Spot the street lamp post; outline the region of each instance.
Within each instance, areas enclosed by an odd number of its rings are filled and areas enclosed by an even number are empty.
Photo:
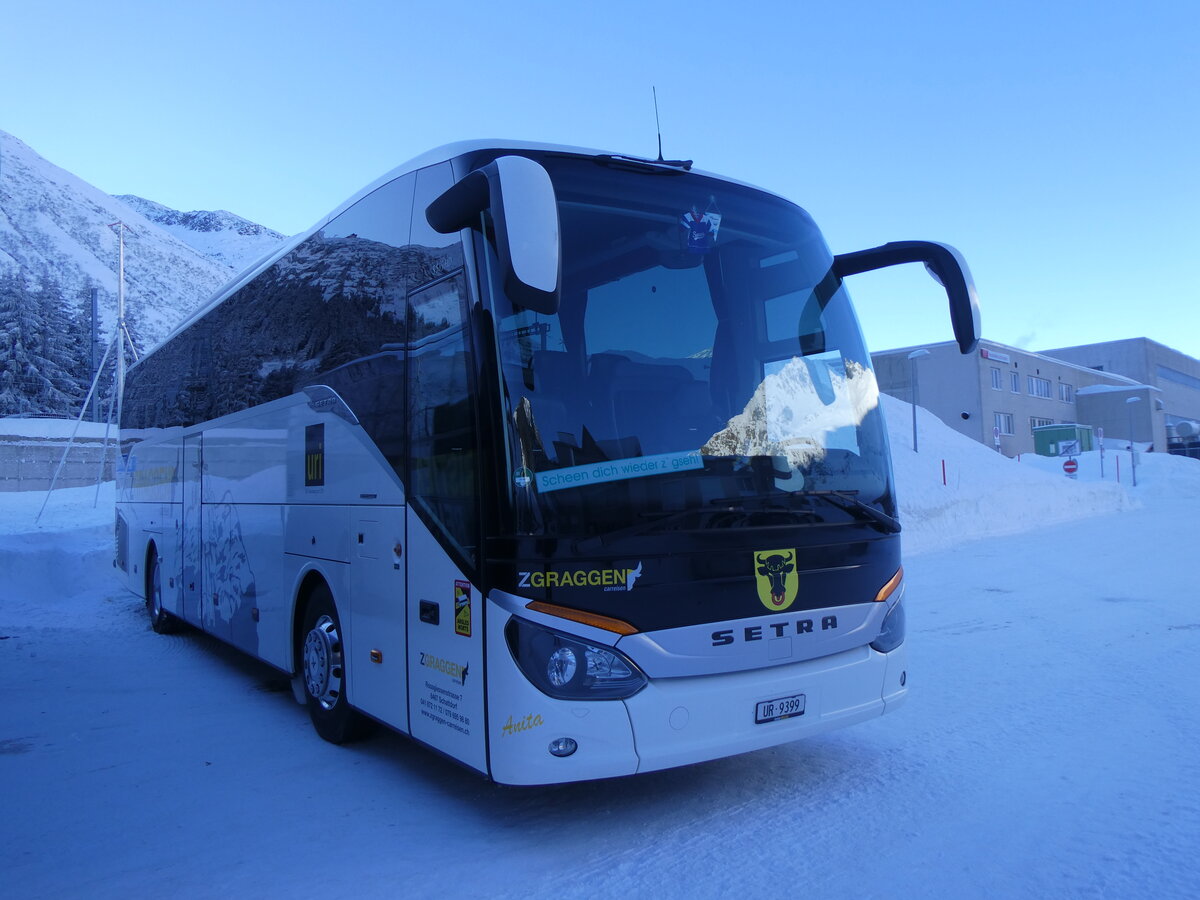
[[[913,446],[914,453],[918,451],[917,419],[917,408],[919,399],[917,375],[917,362],[931,354],[925,349],[918,349],[907,355],[910,362],[910,376],[912,387],[912,424]]]
[[[1132,486],[1137,487],[1137,481],[1136,474],[1137,466],[1137,458],[1136,451],[1134,447],[1134,416],[1133,412],[1134,408],[1133,404],[1140,402],[1141,397],[1131,397],[1126,399],[1129,415],[1129,432],[1130,436],[1129,441],[1131,456]]]

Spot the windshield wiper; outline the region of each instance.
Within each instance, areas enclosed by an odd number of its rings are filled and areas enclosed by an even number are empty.
[[[800,496],[811,497],[819,497],[842,509],[857,515],[860,519],[869,520],[874,524],[880,525],[882,530],[888,533],[900,533],[901,525],[898,519],[871,505],[861,500],[856,495],[858,491],[840,490],[818,490],[802,492]]]
[[[857,491],[849,490],[817,490],[796,492],[772,493],[757,495],[746,495],[710,500],[711,504],[732,508],[737,507],[748,509],[746,500],[756,501],[763,505],[755,507],[758,511],[783,510],[794,510],[795,506],[788,506],[783,501],[788,498],[795,500],[816,497],[850,513],[860,520],[879,526],[885,533],[897,533],[902,529],[899,520],[857,498]]]
[[[600,154],[591,158],[599,164],[608,166],[617,167],[649,174],[677,174],[691,170],[693,164],[693,160],[666,160],[661,158],[656,160],[619,154]]]
[[[717,528],[767,529],[780,527],[785,524],[790,527],[807,527],[821,524],[813,512],[777,504],[747,508],[740,501],[745,498],[729,498],[733,501],[714,501],[725,508],[695,508],[666,512],[644,512],[639,515],[644,521],[615,530],[594,535],[575,541],[574,548],[578,553],[598,546],[607,546],[628,538],[656,532],[668,532],[697,534]],[[748,525],[744,523],[760,516],[786,517],[789,521]],[[683,524],[689,519],[696,519],[694,523]],[[814,517],[817,521],[805,521]]]

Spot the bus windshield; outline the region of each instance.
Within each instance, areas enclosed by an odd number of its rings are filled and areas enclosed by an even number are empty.
[[[832,255],[806,212],[776,196],[699,174],[550,155],[540,160],[551,175],[558,198],[562,246],[562,298],[558,314],[545,315],[511,305],[492,282],[511,480],[507,490],[514,534],[577,537],[748,525],[838,525],[864,523],[897,531],[885,429],[874,375],[848,295],[831,271]]]

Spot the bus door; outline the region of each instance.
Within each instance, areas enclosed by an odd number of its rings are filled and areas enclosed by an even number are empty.
[[[406,559],[408,585],[409,711],[412,736],[481,771],[487,772],[482,597],[472,579],[480,564],[478,462],[470,343],[467,328],[465,284],[461,273],[410,293],[411,318],[429,337],[410,349],[408,360],[409,478]]]
[[[183,618],[194,625],[203,626],[201,604],[202,588],[202,518],[201,487],[202,471],[201,434],[191,434],[183,437],[182,493],[182,529],[181,542]]]
[[[485,734],[482,600],[477,590],[410,507],[408,538],[406,552],[409,589],[409,707],[412,736],[481,771],[487,772]]]

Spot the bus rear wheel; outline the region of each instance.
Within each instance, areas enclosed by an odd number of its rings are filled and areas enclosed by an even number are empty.
[[[156,553],[152,553],[149,560],[148,566],[146,594],[146,606],[152,630],[159,634],[170,634],[178,630],[179,622],[175,617],[166,611],[163,605],[161,567]]]
[[[302,640],[300,674],[310,717],[317,733],[325,740],[335,744],[342,744],[364,737],[369,729],[368,720],[350,707],[346,696],[347,676],[341,626],[328,586],[322,585],[314,590],[307,607]]]

